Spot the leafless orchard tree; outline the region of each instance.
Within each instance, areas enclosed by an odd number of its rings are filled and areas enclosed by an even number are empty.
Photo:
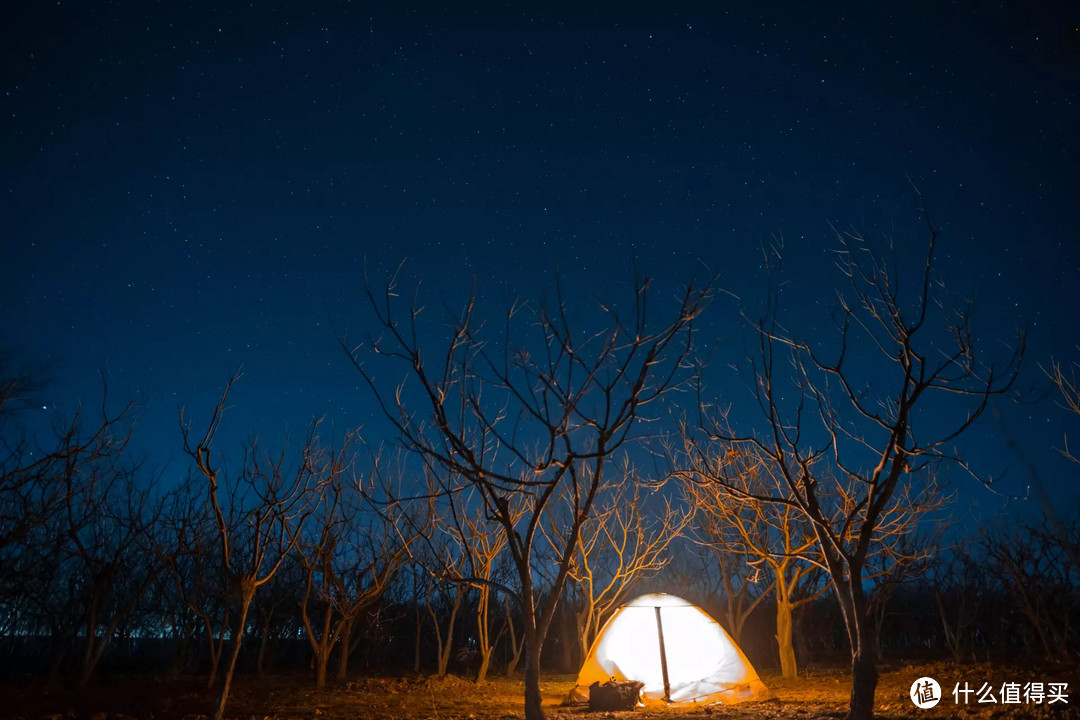
[[[1022,522],[1007,528],[992,528],[978,544],[988,559],[990,574],[999,581],[1013,603],[1027,620],[1029,632],[1033,634],[1037,648],[1033,655],[1061,662],[1075,662],[1078,657],[1077,649],[1080,645],[1080,630],[1075,626],[1080,616],[1080,569],[1068,550],[1080,543],[1080,519],[1070,523],[1038,526]]]
[[[469,486],[461,492],[453,491],[456,483],[448,488],[432,487],[432,500],[440,496],[443,501],[431,514],[435,530],[446,539],[440,551],[431,554],[438,559],[429,569],[435,581],[444,583],[444,588],[451,598],[452,606],[445,638],[439,627],[437,613],[431,612],[439,647],[438,674],[445,675],[449,659],[454,622],[462,599],[464,589],[470,588],[475,592],[477,652],[481,661],[475,681],[482,685],[486,680],[495,646],[491,631],[491,604],[497,597],[498,579],[496,575],[498,563],[507,547],[506,535],[502,527],[487,515],[484,503],[476,489]],[[516,526],[531,506],[527,503],[511,507],[510,523]]]
[[[379,498],[384,498],[388,490],[376,483],[389,480],[379,470],[379,458],[375,458],[370,489],[365,487],[356,467],[356,446],[363,443],[357,435],[351,433],[336,450],[321,447],[309,460],[318,483],[313,495],[313,510],[295,550],[304,569],[303,591],[300,601],[300,616],[315,658],[316,685],[325,686],[327,668],[334,648],[338,650],[337,678],[346,678],[349,659],[357,646],[358,634],[353,634],[358,618],[380,601],[409,557],[409,544],[415,541],[421,531],[403,532],[396,524],[398,508],[374,497],[377,489]]]
[[[12,367],[10,359],[0,353],[0,577],[5,577],[9,546],[25,541],[31,530],[61,512],[69,482],[85,473],[96,463],[108,462],[122,455],[130,436],[129,418],[135,405],[129,403],[115,411],[108,409],[108,388],[104,381],[101,402],[96,416],[80,405],[70,419],[53,418],[51,438],[44,442],[27,430],[21,420],[28,411],[31,398],[43,388],[44,382],[27,370]]]
[[[226,588],[226,578],[218,546],[220,542],[209,498],[190,474],[181,487],[168,498],[157,554],[175,588],[179,602],[185,610],[195,617],[206,639],[210,662],[206,685],[209,690],[215,684],[228,633],[232,608]]]
[[[314,656],[317,687],[325,686],[327,668],[331,653],[341,636],[346,618],[337,611],[341,608],[340,597],[336,592],[342,583],[343,561],[350,556],[342,543],[348,527],[355,519],[356,505],[345,496],[349,491],[347,473],[352,461],[349,452],[349,445],[347,440],[338,451],[328,452],[324,450],[320,459],[312,459],[313,471],[320,479],[318,493],[312,504],[314,509],[296,547],[297,554],[304,568],[304,586],[299,605],[301,619]]]
[[[592,514],[597,492],[610,481],[608,466],[633,440],[643,415],[684,378],[694,322],[703,308],[709,289],[685,288],[669,321],[655,328],[647,319],[650,312],[648,281],[634,284],[631,309],[625,317],[612,306],[601,306],[603,325],[584,333],[578,329],[560,294],[553,305],[516,304],[507,311],[502,327],[484,328],[474,293],[454,322],[441,352],[433,352],[434,330],[421,327],[422,307],[417,296],[406,308],[399,307],[396,277],[380,294],[368,287],[368,298],[384,333],[368,347],[351,348],[351,356],[400,436],[400,441],[435,475],[456,479],[479,495],[487,517],[500,525],[519,577],[520,593],[501,588],[521,604],[526,662],[525,709],[527,720],[543,719],[540,690],[540,654],[579,543],[581,527]],[[572,499],[563,546],[556,548],[554,576],[550,587],[538,587],[533,574],[543,519],[555,501],[562,496]],[[362,353],[371,351],[407,367],[408,377],[395,391],[388,391]]]
[[[630,594],[641,581],[661,570],[669,562],[671,542],[682,535],[692,515],[688,508],[674,506],[667,500],[659,500],[659,512],[651,517],[643,484],[629,464],[622,468],[623,481],[608,485],[598,493],[592,516],[581,525],[579,544],[570,564],[569,577],[578,590],[578,605],[574,613],[580,657],[586,656],[605,619],[628,599]],[[563,528],[567,526],[560,512],[550,514],[546,534],[555,548],[564,547]]]
[[[954,662],[958,664],[967,659],[972,659],[974,648],[974,631],[984,597],[990,594],[985,570],[965,545],[959,544],[938,555],[937,560],[930,567],[926,577],[927,589],[942,627],[945,644]]]
[[[747,493],[734,478],[719,472],[708,479],[735,498],[787,507],[807,518],[843,615],[852,654],[851,720],[865,720],[872,717],[877,678],[870,599],[865,588],[867,564],[883,531],[883,523],[900,501],[913,503],[912,512],[932,500],[925,490],[934,466],[945,461],[968,467],[952,446],[987,409],[992,399],[1008,392],[1016,378],[1025,342],[1021,335],[1003,366],[987,364],[977,350],[971,327],[971,305],[955,308],[945,305],[944,288],[934,271],[938,234],[927,219],[929,238],[917,279],[908,286],[901,281],[899,264],[881,261],[861,236],[839,236],[838,267],[850,281],[850,290],[842,295],[831,349],[819,338],[809,342],[791,335],[777,320],[775,293],[761,318],[753,322],[759,338],[759,355],[753,362],[754,392],[765,423],[758,433],[734,433],[714,407],[702,407],[701,422],[687,429],[691,473],[708,467],[709,441],[756,455],[781,482],[779,492]],[[854,356],[873,371],[862,375]]]
[[[225,572],[227,586],[236,609],[236,621],[232,631],[232,652],[214,714],[214,720],[222,720],[247,623],[248,614],[257,591],[273,578],[294,548],[305,518],[310,511],[308,494],[316,480],[311,460],[315,441],[316,422],[312,427],[296,460],[291,466],[287,448],[275,455],[268,454],[254,439],[246,448],[242,467],[233,475],[220,473],[213,460],[213,443],[224,414],[229,394],[240,373],[229,380],[202,437],[194,444],[190,425],[181,410],[181,426],[185,450],[207,482],[207,491],[216,529],[220,562]]]
[[[135,467],[126,460],[125,452],[130,434],[129,418],[133,403],[111,412],[105,381],[97,414],[78,407],[71,419],[53,418],[51,438],[45,439],[24,422],[32,398],[45,386],[30,371],[14,368],[7,356],[0,356],[0,598],[17,598],[25,620],[48,624],[53,647],[52,670],[57,673],[82,634],[81,649],[75,680],[80,687],[87,683],[115,634],[133,612],[157,571],[139,560],[153,522],[146,494],[136,489]]]
[[[785,678],[797,678],[798,671],[792,635],[794,611],[801,605],[819,597],[825,589],[811,588],[815,567],[821,565],[815,536],[804,515],[791,505],[756,502],[752,496],[781,493],[784,488],[781,480],[770,473],[768,463],[732,447],[723,457],[714,459],[715,465],[683,476],[682,488],[686,498],[694,509],[699,541],[714,548],[724,561],[742,563],[756,571],[767,570],[768,586],[758,600],[771,590],[776,602],[776,636],[782,673]],[[709,480],[721,475],[740,492],[731,492],[721,484]],[[690,456],[701,461],[700,448],[694,448]]]
[[[82,591],[84,642],[77,683],[80,688],[87,684],[119,626],[135,609],[162,569],[158,562],[144,563],[144,559],[153,557],[153,536],[162,506],[151,502],[148,491],[137,486],[136,468],[121,465],[122,460],[118,457],[107,463],[99,461],[80,472],[67,476],[63,501],[63,520],[68,542],[62,547],[74,560]]]
[[[285,640],[296,638],[298,622],[295,611],[298,595],[305,585],[306,569],[295,552],[288,556],[274,577],[256,593],[253,608],[256,620],[259,643],[255,664],[256,672],[259,678],[263,678],[272,670],[278,642]]]

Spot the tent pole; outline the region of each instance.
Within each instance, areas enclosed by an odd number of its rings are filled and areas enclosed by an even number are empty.
[[[655,613],[659,644],[660,657],[664,687],[664,700],[671,703],[670,692],[670,687],[665,645],[661,615],[661,606],[654,607]]]

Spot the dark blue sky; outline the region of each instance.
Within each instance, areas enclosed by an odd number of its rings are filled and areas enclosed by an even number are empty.
[[[231,427],[274,435],[324,413],[339,426],[378,425],[372,405],[336,344],[335,330],[361,336],[371,321],[360,295],[364,263],[378,276],[406,258],[409,278],[422,278],[433,305],[455,304],[475,281],[492,301],[549,290],[557,267],[574,294],[588,300],[627,286],[631,256],[668,290],[709,266],[721,274],[721,285],[753,304],[765,293],[758,246],[783,236],[791,323],[805,334],[818,332],[834,304],[830,223],[921,248],[919,204],[904,174],[917,181],[942,232],[942,271],[952,292],[978,299],[977,321],[988,348],[1020,324],[1031,332],[1026,384],[1042,382],[1036,363],[1080,357],[1080,229],[1076,164],[1080,137],[1080,12],[1016,3],[1003,9],[980,3],[827,4],[668,4],[618,11],[467,5],[470,9],[349,3],[65,3],[11,3],[0,12],[0,340],[23,357],[54,363],[56,382],[43,403],[70,408],[75,397],[95,398],[98,368],[105,369],[115,395],[143,400],[138,441],[158,464],[178,460],[177,405],[204,414],[230,372],[245,363]],[[1053,455],[1069,420],[1046,402],[1005,409],[1006,422],[1051,486],[1076,492],[1078,472]],[[987,473],[1009,464],[1013,491],[1026,482],[991,420],[979,427],[973,451]],[[705,329],[711,345],[739,352],[742,332],[734,301],[716,302]]]

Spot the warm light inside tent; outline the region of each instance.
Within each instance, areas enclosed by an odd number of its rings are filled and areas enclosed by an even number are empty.
[[[611,678],[644,682],[643,695],[646,699],[663,700],[665,693],[657,619],[657,607],[662,625],[671,701],[676,703],[723,702],[768,694],[756,673],[720,625],[701,609],[680,598],[666,595],[648,595],[637,599],[618,610],[604,627],[579,676],[578,687],[585,687],[595,681],[605,682]]]

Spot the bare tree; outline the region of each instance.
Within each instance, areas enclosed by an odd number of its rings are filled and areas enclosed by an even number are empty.
[[[65,658],[74,650],[81,630],[81,651],[75,676],[78,687],[86,684],[117,631],[138,604],[157,569],[140,561],[140,550],[145,550],[150,524],[145,493],[136,489],[134,466],[124,456],[131,430],[126,421],[133,407],[130,403],[116,412],[109,411],[108,387],[104,385],[98,417],[79,407],[69,420],[53,417],[52,438],[44,439],[17,421],[28,411],[30,397],[43,386],[22,370],[10,376],[8,364],[0,360],[0,597],[19,596],[26,613],[48,623],[53,648],[52,672],[59,672]]]
[[[681,381],[691,345],[691,328],[708,294],[689,286],[678,300],[673,320],[654,330],[648,322],[648,282],[636,283],[628,318],[609,305],[600,307],[605,324],[597,331],[577,332],[560,294],[554,306],[514,304],[500,329],[489,342],[473,295],[455,320],[441,355],[428,355],[432,339],[419,325],[422,308],[416,297],[403,313],[396,305],[396,279],[379,296],[368,287],[368,296],[384,334],[371,345],[376,354],[404,364],[410,372],[403,386],[390,393],[375,380],[374,370],[360,358],[361,346],[350,350],[352,358],[406,447],[443,483],[459,482],[463,485],[440,488],[440,501],[455,502],[466,486],[478,493],[488,517],[500,525],[518,573],[521,594],[502,587],[521,605],[526,662],[525,710],[528,720],[544,718],[540,693],[540,655],[580,539],[580,527],[591,516],[597,492],[609,481],[607,466],[633,440],[641,416]],[[555,550],[555,571],[550,587],[537,587],[533,573],[541,524],[552,503],[562,496],[572,499],[563,546]],[[518,337],[523,325],[533,335]]]
[[[432,615],[440,648],[439,675],[444,675],[449,657],[454,619],[461,601],[461,587],[472,587],[476,596],[476,638],[480,664],[476,678],[478,684],[485,683],[494,648],[490,624],[490,609],[498,584],[495,576],[498,562],[507,548],[506,535],[501,526],[487,516],[484,505],[475,489],[469,488],[454,502],[442,506],[443,512],[432,512],[435,528],[447,537],[446,554],[438,554],[441,560],[433,570],[435,576],[454,585],[452,611],[445,645],[439,630],[437,616]],[[516,525],[529,509],[528,503],[512,507],[511,524]]]
[[[792,633],[794,611],[801,605],[816,599],[825,589],[810,590],[809,585],[815,579],[814,570],[820,563],[815,536],[804,515],[791,505],[756,502],[752,496],[783,493],[783,482],[769,472],[769,466],[753,455],[730,447],[727,452],[702,474],[683,475],[683,492],[694,509],[701,542],[712,545],[723,558],[720,563],[741,562],[757,571],[765,569],[771,581],[766,592],[773,592],[776,608],[776,637],[782,674],[786,678],[797,677],[798,671]],[[732,487],[737,487],[740,492],[731,492],[721,484],[707,481],[718,475],[724,476]]]
[[[256,595],[253,607],[257,620],[259,643],[255,665],[257,675],[261,678],[272,670],[278,642],[293,640],[302,629],[302,621],[297,616],[298,597],[305,584],[306,569],[295,552],[288,556],[282,566],[269,582],[261,588]]]
[[[339,651],[338,677],[343,679],[347,675],[348,660],[354,649],[354,626],[361,614],[379,601],[407,558],[408,545],[416,536],[399,536],[380,514],[372,510],[351,472],[353,460],[348,440],[339,450],[317,463],[317,474],[320,479],[320,489],[311,520],[311,533],[298,544],[298,553],[305,570],[305,586],[300,602],[301,619],[315,658],[317,687],[325,686],[327,666],[335,646]]]
[[[748,495],[735,479],[719,472],[710,479],[734,497],[789,507],[807,518],[841,609],[852,654],[852,686],[849,719],[864,720],[872,716],[877,677],[873,619],[864,581],[867,562],[881,537],[883,519],[897,505],[900,488],[912,488],[904,498],[914,512],[931,499],[923,491],[934,463],[949,462],[968,467],[951,446],[985,411],[993,398],[1007,393],[1016,378],[1025,343],[1022,335],[1003,367],[985,363],[976,350],[969,304],[955,312],[943,302],[943,285],[934,273],[938,234],[928,220],[929,241],[913,287],[904,288],[898,263],[881,262],[861,236],[839,236],[838,266],[851,283],[850,292],[841,294],[833,348],[794,337],[779,324],[774,295],[755,326],[761,354],[753,361],[754,393],[765,423],[758,433],[732,433],[713,407],[703,407],[699,424],[690,433],[689,453],[702,469],[711,454],[695,438],[710,438],[756,454],[782,483],[780,492]]]
[[[368,489],[351,486],[344,500],[355,505],[351,511],[352,521],[346,526],[342,545],[345,552],[341,559],[340,570],[334,577],[332,599],[341,617],[340,648],[337,676],[340,680],[346,677],[349,659],[358,648],[363,635],[356,631],[358,621],[378,606],[409,559],[412,545],[429,532],[428,520],[420,520],[406,512],[406,508],[387,502],[386,498],[396,492],[394,483],[385,480],[377,487],[374,481]]]
[[[613,610],[624,604],[640,582],[663,568],[668,563],[670,543],[682,534],[693,514],[686,508],[673,507],[669,500],[659,498],[660,512],[650,518],[643,486],[635,471],[626,465],[621,482],[608,485],[598,493],[593,514],[581,526],[578,546],[571,562],[569,577],[578,590],[578,602],[574,614],[580,657],[585,658],[602,625]],[[550,514],[547,533],[554,547],[564,547],[565,541],[561,536],[564,519],[558,512]]]
[[[297,546],[297,554],[304,568],[304,588],[299,601],[300,616],[314,656],[317,688],[325,686],[327,668],[331,654],[340,637],[344,624],[337,612],[339,604],[334,602],[334,591],[340,582],[342,551],[341,542],[348,526],[354,520],[353,511],[355,507],[342,498],[346,488],[345,473],[351,462],[347,454],[347,441],[339,451],[312,463],[321,481],[317,497],[313,502],[314,509],[309,520],[310,532],[302,534]]]
[[[141,560],[153,556],[153,535],[160,508],[151,504],[148,492],[136,486],[135,469],[119,465],[119,457],[107,463],[98,462],[82,473],[67,475],[63,502],[63,521],[68,540],[64,547],[75,561],[82,591],[84,645],[77,681],[79,688],[86,685],[121,623],[133,612],[162,569],[158,562],[146,563]]]
[[[974,630],[984,596],[989,594],[985,570],[964,545],[957,545],[940,554],[927,573],[927,588],[942,627],[946,647],[957,665],[967,659],[974,648]]]
[[[1011,600],[1027,620],[1029,633],[1034,633],[1036,656],[1062,662],[1076,661],[1080,645],[1076,623],[1080,606],[1080,567],[1074,563],[1068,549],[1080,541],[1080,520],[1067,525],[1061,524],[1053,531],[1025,523],[1008,528],[992,528],[978,544],[988,558],[991,572],[1002,584]]]
[[[241,373],[237,373],[229,381],[201,439],[193,447],[191,429],[181,410],[181,424],[185,450],[207,481],[207,490],[217,533],[221,565],[225,570],[226,581],[236,605],[237,615],[232,634],[232,652],[214,714],[214,720],[222,720],[243,638],[246,631],[248,614],[257,591],[273,578],[295,546],[304,518],[309,511],[307,495],[314,481],[311,460],[317,422],[312,428],[294,466],[290,468],[286,449],[275,455],[266,454],[254,439],[246,449],[242,468],[234,475],[228,476],[219,472],[212,459],[213,442],[222,420],[230,390]]]
[[[108,387],[104,380],[101,403],[96,417],[80,405],[69,419],[53,417],[51,438],[43,441],[17,420],[26,412],[30,398],[44,386],[44,382],[28,371],[16,369],[0,353],[0,579],[6,579],[6,547],[26,540],[32,529],[62,512],[65,498],[70,482],[88,473],[94,464],[113,461],[124,453],[130,434],[128,420],[134,406],[130,402],[115,412],[109,409]]]
[[[215,684],[228,633],[231,607],[226,586],[227,582],[220,554],[216,549],[218,542],[216,524],[208,495],[200,491],[190,475],[176,492],[171,494],[162,524],[164,528],[157,551],[159,559],[172,581],[181,605],[195,617],[205,636],[209,654],[209,668],[206,685],[209,690]]]

